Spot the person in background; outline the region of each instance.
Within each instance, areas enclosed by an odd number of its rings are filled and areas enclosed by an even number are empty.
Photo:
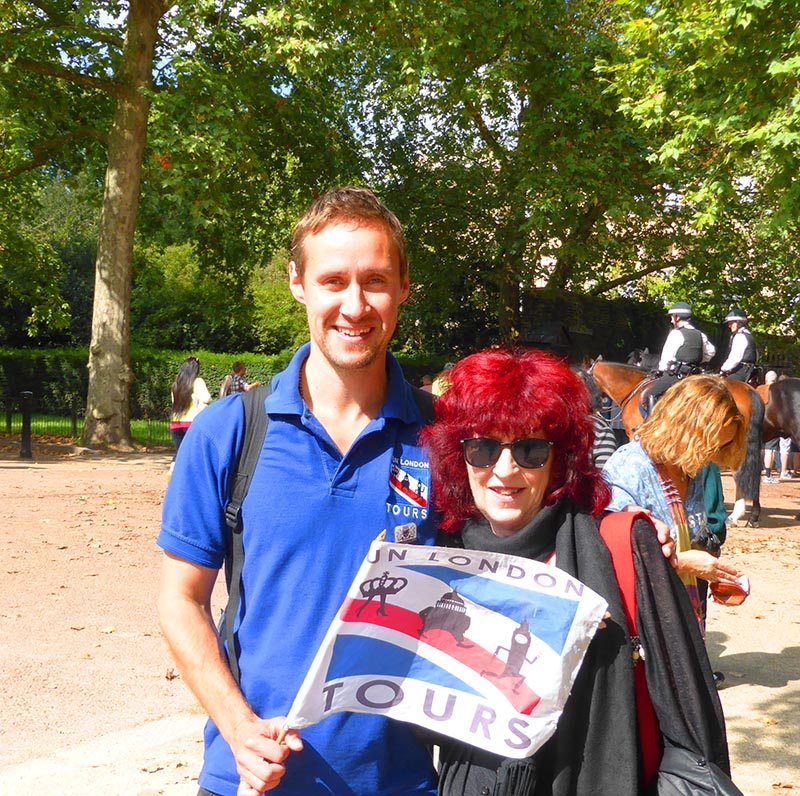
[[[424,374],[421,380],[421,389],[427,392],[432,392],[432,377],[428,374]]]
[[[715,353],[715,348],[704,333],[692,325],[692,309],[686,302],[677,302],[671,306],[667,312],[672,328],[665,341],[659,361],[656,380],[644,391],[640,400],[640,411],[646,419],[654,404],[667,389],[688,375],[699,373],[701,365],[710,361]]]
[[[219,396],[221,398],[231,394],[242,393],[259,386],[261,382],[257,381],[250,383],[245,380],[246,371],[246,367],[244,363],[240,361],[235,361],[232,367],[232,372],[225,377],[220,387]]]
[[[641,506],[669,526],[677,547],[678,572],[686,587],[702,626],[702,617],[697,580],[735,582],[740,575],[735,568],[722,562],[706,549],[699,549],[698,541],[707,537],[708,519],[705,502],[703,468],[711,462],[735,471],[744,456],[745,427],[743,418],[721,377],[708,375],[686,377],[668,391],[656,405],[651,416],[639,429],[635,440],[619,448],[604,465],[603,475],[613,489],[609,509],[622,510],[631,505]]]
[[[727,530],[727,515],[720,469],[716,463],[710,463],[702,469],[704,493],[704,503],[707,519],[706,533],[704,537],[697,539],[696,546],[716,557],[720,557],[722,545],[726,542]],[[709,582],[702,578],[697,579],[702,624],[705,625],[707,617]],[[724,682],[725,678],[723,673],[719,671],[713,671],[714,682],[718,687]]]
[[[745,313],[739,307],[731,309],[724,320],[731,333],[730,345],[727,358],[721,365],[720,374],[732,380],[748,382],[758,358],[757,346],[747,325],[748,319]]]
[[[448,361],[445,365],[442,371],[433,379],[431,391],[433,395],[438,396],[445,392],[449,383],[449,373],[454,366],[454,363]]]
[[[597,386],[596,382],[589,375],[587,371],[581,369],[577,371],[589,393],[591,418],[594,428],[594,441],[592,449],[593,462],[600,469],[618,447],[617,437],[611,424],[604,414],[604,396]]]
[[[631,534],[636,554],[636,581],[656,599],[639,602],[639,635],[647,655],[635,664],[617,582],[608,550],[598,530],[598,518],[609,499],[609,489],[591,460],[592,427],[587,391],[576,373],[555,357],[534,349],[521,353],[494,349],[467,356],[451,371],[449,388],[436,402],[436,422],[422,430],[421,441],[428,445],[437,486],[433,500],[442,515],[438,544],[462,549],[495,551],[549,563],[576,577],[608,601],[610,616],[591,642],[553,736],[531,757],[521,760],[507,759],[452,739],[436,739],[440,749],[440,796],[542,796],[640,796],[652,780],[662,752],[656,735],[638,730],[633,666],[647,666],[649,692],[658,716],[677,718],[661,724],[667,734],[685,720],[699,722],[694,732],[707,757],[729,771],[723,716],[700,633],[683,586],[665,556],[651,523],[637,517]]]
[[[773,466],[777,465],[776,457],[779,452],[780,441],[778,437],[765,442],[763,447],[764,455],[764,476],[763,483],[770,484],[778,483],[779,479],[772,475]],[[775,370],[769,370],[765,375],[765,385],[769,386],[773,384],[778,380],[778,376]]]
[[[791,480],[796,477],[796,461],[798,449],[791,437],[779,437],[780,468],[780,472],[778,480],[781,481]]]
[[[171,402],[170,433],[175,447],[174,462],[188,429],[196,417],[211,402],[211,396],[203,379],[199,377],[200,363],[196,357],[189,357],[181,363],[176,378],[171,387]]]

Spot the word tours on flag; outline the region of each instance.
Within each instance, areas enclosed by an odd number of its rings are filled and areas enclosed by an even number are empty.
[[[371,547],[302,684],[286,720],[287,728],[302,729],[338,711],[373,713],[408,722],[504,756],[520,758],[532,755],[552,735],[590,642],[606,611],[606,602],[586,586],[555,567],[527,559],[495,553],[375,541]]]

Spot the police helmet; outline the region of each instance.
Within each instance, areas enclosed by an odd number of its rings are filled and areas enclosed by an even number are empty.
[[[668,309],[667,314],[669,316],[677,316],[684,319],[689,319],[692,315],[692,311],[690,305],[685,302],[676,302]]]
[[[733,322],[734,321],[742,323],[746,323],[748,320],[747,316],[744,311],[740,308],[734,307],[728,313],[724,320],[725,323]]]

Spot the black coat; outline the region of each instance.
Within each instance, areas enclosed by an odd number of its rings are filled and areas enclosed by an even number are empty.
[[[447,796],[633,796],[644,793],[636,720],[630,640],[609,553],[598,532],[597,520],[565,503],[544,508],[531,523],[512,537],[496,538],[486,523],[468,523],[457,536],[441,534],[438,544],[500,551],[544,561],[555,548],[557,566],[585,583],[608,601],[611,617],[593,639],[553,737],[530,758],[521,761],[502,758],[450,739],[440,739],[440,794]],[[635,522],[632,536],[637,583],[638,625],[644,647],[649,690],[665,736],[674,741],[692,739],[692,747],[729,771],[723,718],[706,651],[684,587],[664,557],[651,525],[642,520]]]

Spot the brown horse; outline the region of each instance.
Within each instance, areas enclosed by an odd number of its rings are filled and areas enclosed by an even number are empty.
[[[757,392],[766,405],[763,432],[764,442],[779,436],[790,436],[800,448],[800,378],[785,378],[771,385],[762,385],[757,388]],[[800,512],[794,519],[800,521]]]
[[[760,490],[762,427],[764,419],[764,402],[755,389],[742,382],[728,381],[727,386],[745,422],[747,430],[745,461],[734,474],[736,486],[736,501],[730,519],[736,523],[745,513],[745,500],[750,500],[752,504],[748,525],[757,526],[760,513]],[[622,422],[630,440],[643,421],[639,408],[639,400],[643,391],[651,380],[646,371],[630,365],[603,361],[600,356],[588,370],[600,389],[620,406]]]
[[[779,436],[784,436],[792,437],[796,445],[800,446],[800,378],[787,378],[776,382],[772,385],[761,385],[756,389],[766,406],[763,433],[764,442]]]

